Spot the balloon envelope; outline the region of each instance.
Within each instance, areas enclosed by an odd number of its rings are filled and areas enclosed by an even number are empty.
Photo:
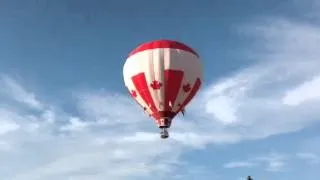
[[[169,128],[175,115],[183,110],[196,94],[200,88],[202,81],[202,68],[199,56],[193,49],[182,43],[170,40],[157,40],[155,41],[147,42],[139,46],[130,53],[123,67],[123,72],[124,82],[131,95],[142,107],[144,111],[154,118],[157,124],[160,128],[164,127]]]

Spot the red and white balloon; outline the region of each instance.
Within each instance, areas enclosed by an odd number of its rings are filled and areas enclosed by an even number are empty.
[[[171,126],[171,122],[175,115],[184,110],[184,109],[196,94],[199,90],[202,82],[202,66],[198,54],[193,49],[182,43],[170,40],[157,40],[155,41],[147,42],[139,46],[130,53],[124,65],[123,70],[124,83],[130,92],[132,97],[136,100],[149,115],[154,118],[159,128],[168,128]]]

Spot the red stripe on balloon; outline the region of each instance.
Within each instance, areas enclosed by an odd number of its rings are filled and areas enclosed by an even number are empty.
[[[181,105],[177,111],[178,112],[180,112],[192,99],[196,94],[200,88],[201,84],[201,82],[200,78],[197,78],[197,79],[189,94],[182,104]]]
[[[164,103],[165,111],[170,111],[173,109],[171,108],[169,103],[171,103],[171,106],[173,106],[177,97],[182,83],[184,72],[180,70],[165,70],[164,75],[165,82],[164,87]]]
[[[152,41],[144,43],[139,46],[131,52],[130,51],[129,57],[139,52],[141,52],[147,50],[161,48],[167,48],[183,50],[191,53],[197,56],[199,56],[193,49],[184,44],[180,42],[169,40],[154,40],[156,41]]]
[[[148,84],[145,75],[145,73],[140,73],[132,77],[132,80],[135,87],[140,96],[149,107],[149,105],[151,106],[150,108],[153,113],[157,112],[158,111],[156,107],[150,92],[149,91]]]

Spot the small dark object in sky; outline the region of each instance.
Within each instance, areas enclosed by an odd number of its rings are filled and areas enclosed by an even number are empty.
[[[253,180],[250,175],[249,177],[248,175],[247,180]]]

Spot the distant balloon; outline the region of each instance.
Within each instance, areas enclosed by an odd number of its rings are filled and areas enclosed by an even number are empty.
[[[132,97],[141,105],[145,112],[149,114],[153,118],[160,129],[162,129],[161,134],[161,138],[168,138],[169,136],[167,129],[171,126],[172,119],[180,112],[184,113],[185,108],[199,90],[202,82],[202,66],[198,55],[194,50],[182,43],[170,40],[157,40],[155,41],[147,42],[139,46],[130,53],[124,65],[123,70],[124,82]]]

